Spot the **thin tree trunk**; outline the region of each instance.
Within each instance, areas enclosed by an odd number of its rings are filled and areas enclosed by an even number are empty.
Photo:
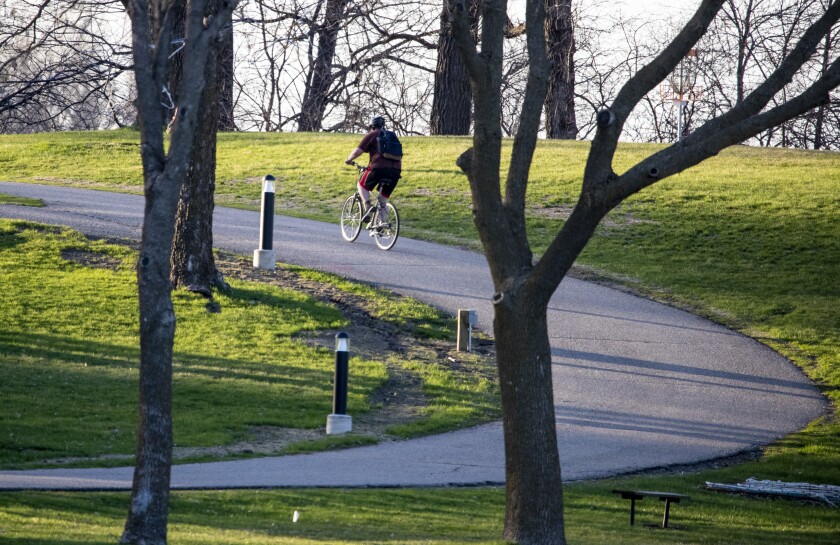
[[[232,29],[225,32],[225,38],[222,44],[219,62],[219,72],[217,88],[218,90],[218,131],[236,131],[234,112],[233,89],[234,71],[234,52],[233,48],[234,42]]]
[[[824,124],[827,112],[826,104],[821,104],[817,109],[815,113],[816,116],[814,142],[814,150],[822,149],[824,138]],[[825,74],[829,68],[831,57],[832,34],[829,30],[824,40],[824,48],[822,52],[821,67],[821,73]],[[831,7],[832,1],[830,0],[827,5]],[[807,138],[806,140],[806,148],[807,146]]]
[[[210,296],[212,287],[224,286],[222,278],[216,267],[213,252],[212,218],[214,207],[216,152],[216,117],[213,112],[207,112],[206,116],[202,117],[199,130],[196,134],[197,140],[187,180],[181,189],[176,218],[175,230],[171,258],[171,281],[173,288],[183,288]]]
[[[139,298],[140,336],[139,431],[130,509],[120,542],[128,544],[161,545],[166,544],[172,444],[172,357],[176,320],[171,298],[169,278],[169,261],[175,206],[177,202],[177,181],[162,176],[147,185],[164,189],[160,191],[147,191],[140,259],[137,270]]]
[[[173,4],[160,1],[122,0],[132,22],[132,44],[143,169],[145,205],[141,248],[137,268],[140,329],[139,409],[138,438],[130,507],[120,542],[133,545],[166,545],[172,449],[172,361],[176,319],[171,297],[170,262],[179,192],[186,179],[198,124],[197,117],[205,83],[204,69],[207,65],[208,50],[220,34],[222,25],[236,5],[236,0],[219,2],[217,18],[207,18],[206,0],[188,0],[185,33],[173,34]],[[168,151],[165,147],[162,129],[168,115],[161,102],[161,89],[169,83],[168,61],[173,37],[185,37],[183,70],[178,101],[179,108]]]
[[[334,79],[332,64],[335,54],[337,39],[349,0],[327,0],[326,9],[323,22],[318,32],[318,43],[317,54],[310,68],[301,108],[298,132],[313,132],[321,130],[324,116],[328,102],[328,94],[333,83]]]
[[[546,0],[547,9],[545,25],[548,58],[551,65],[548,91],[545,102],[546,122],[546,137],[554,139],[575,139],[578,131],[574,104],[575,74],[574,59],[575,45],[571,4],[571,0]]]

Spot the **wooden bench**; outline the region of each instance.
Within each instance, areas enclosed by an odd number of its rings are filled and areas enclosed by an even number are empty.
[[[645,497],[656,497],[660,500],[665,502],[665,507],[662,527],[667,529],[670,509],[670,503],[678,503],[682,500],[687,500],[691,498],[687,495],[665,492],[629,490],[612,490],[612,493],[621,495],[621,499],[628,499],[631,501],[630,514],[630,524],[634,526],[635,518],[635,504],[636,500],[641,500]]]

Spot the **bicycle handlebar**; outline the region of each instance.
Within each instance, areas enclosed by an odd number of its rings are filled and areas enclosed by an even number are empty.
[[[354,166],[360,171],[358,172],[362,172],[367,169],[367,166],[365,166],[361,165],[354,161],[353,160],[350,164],[353,166]]]

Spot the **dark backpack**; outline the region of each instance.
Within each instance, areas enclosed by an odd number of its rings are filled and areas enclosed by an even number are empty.
[[[383,157],[387,159],[397,161],[401,160],[403,154],[401,143],[396,134],[392,131],[383,128],[381,129],[377,138],[377,143],[378,153]]]

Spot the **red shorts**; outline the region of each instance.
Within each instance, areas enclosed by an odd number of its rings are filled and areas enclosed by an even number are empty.
[[[374,190],[378,185],[380,194],[384,197],[388,199],[396,186],[401,176],[401,169],[391,168],[368,168],[359,180],[359,185],[370,191]]]

